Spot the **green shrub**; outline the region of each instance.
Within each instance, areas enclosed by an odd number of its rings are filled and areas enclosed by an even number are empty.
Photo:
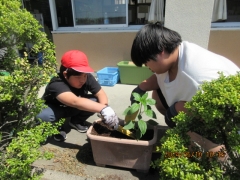
[[[0,164],[1,174],[0,179],[26,179],[30,178],[30,174],[29,170],[31,163],[39,157],[37,150],[40,144],[46,136],[56,133],[56,127],[51,127],[47,124],[42,125],[35,128],[35,117],[40,111],[44,107],[43,102],[38,96],[38,94],[40,87],[44,86],[56,72],[57,65],[56,62],[54,46],[47,38],[45,33],[40,31],[40,26],[37,20],[28,12],[24,9],[21,8],[21,0],[0,0],[0,32],[1,36],[0,41],[0,144],[1,160]],[[38,58],[29,63],[28,54],[36,54],[40,52],[43,54],[43,65],[38,65]],[[32,43],[34,47],[26,48],[26,43]],[[40,138],[43,129],[47,130],[48,132]]]
[[[236,179],[240,179],[240,109],[240,73],[226,77],[221,73],[218,79],[203,83],[200,90],[195,94],[191,101],[186,103],[185,107],[187,108],[188,114],[181,112],[173,119],[177,124],[175,128],[167,130],[166,135],[160,140],[162,144],[158,146],[158,150],[161,154],[161,157],[151,164],[152,166],[159,169],[161,179]],[[194,151],[190,152],[188,148],[190,144],[190,138],[186,133],[190,131],[199,133],[204,137],[220,144],[226,145],[222,152],[216,153],[214,157],[209,157],[205,149],[195,142]],[[224,155],[228,154],[230,156],[224,161],[218,161],[219,154]]]
[[[42,175],[37,173],[31,173],[32,169],[31,164],[37,159],[44,158],[48,159],[52,157],[52,154],[47,152],[43,153],[44,152],[39,151],[40,144],[46,141],[47,137],[52,135],[58,133],[55,126],[50,123],[44,122],[34,128],[28,129],[18,132],[17,136],[12,139],[11,143],[7,146],[6,151],[2,154],[0,154],[1,159],[1,163],[0,168],[1,166],[0,177],[2,179],[22,179],[20,180],[29,179],[39,179]],[[62,121],[56,124],[57,125],[62,124]]]

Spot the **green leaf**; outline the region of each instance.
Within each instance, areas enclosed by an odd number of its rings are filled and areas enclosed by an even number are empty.
[[[143,94],[141,98],[142,100],[146,100],[148,96],[148,93],[144,93],[146,94]]]
[[[141,100],[142,103],[145,102],[148,96],[148,93],[146,93],[142,95]]]
[[[140,94],[134,92],[134,93],[131,94],[134,96],[134,100],[138,101],[139,103],[141,99],[141,98]]]
[[[149,98],[148,100],[147,98],[147,103],[150,105],[155,105],[156,104],[156,100],[155,100],[151,98]]]
[[[146,110],[148,111],[144,111],[147,116],[152,118],[156,119],[156,115],[154,111],[150,109]]]
[[[147,129],[147,125],[145,121],[143,120],[139,120],[138,122],[138,126],[140,130],[142,135],[144,135],[145,134]]]
[[[145,106],[147,107],[146,110],[152,110],[152,109],[150,105]]]
[[[136,125],[132,122],[134,121],[130,121],[122,128],[124,129],[128,129],[126,130],[133,129],[134,129],[134,125]]]
[[[128,110],[127,115],[133,114],[134,113],[139,110],[140,106],[141,105],[137,103],[133,103],[130,107],[129,112]]]
[[[124,110],[123,115],[127,115],[129,110],[131,109],[130,106]]]
[[[158,122],[155,121],[151,119],[147,121],[147,124],[154,126],[158,125]]]
[[[137,129],[136,132],[136,139],[138,140],[142,137],[142,133],[141,133],[140,129]]]
[[[147,111],[145,110],[149,109],[149,107],[145,104],[142,106],[144,107],[144,111]],[[152,108],[150,108],[150,109],[151,109]]]

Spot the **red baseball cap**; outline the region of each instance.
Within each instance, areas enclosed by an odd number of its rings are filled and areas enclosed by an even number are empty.
[[[78,50],[71,50],[69,51],[68,51],[62,56],[61,63],[64,67],[69,68],[71,68],[75,70],[76,71],[80,72],[89,73],[94,72],[94,71],[89,65],[87,57],[84,53]]]

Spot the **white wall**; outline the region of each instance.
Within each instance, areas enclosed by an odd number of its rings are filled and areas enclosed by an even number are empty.
[[[181,35],[183,40],[186,40],[197,44],[207,49],[208,48],[208,44],[211,26],[211,20],[214,1],[215,0],[166,0],[165,21],[164,26],[171,29],[176,31]]]

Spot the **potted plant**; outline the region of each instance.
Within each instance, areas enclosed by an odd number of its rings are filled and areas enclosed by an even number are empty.
[[[240,72],[239,74],[228,76],[221,75],[218,79],[203,83],[200,90],[195,95],[190,102],[186,103],[185,107],[189,110],[187,113],[180,112],[173,120],[178,124],[175,128],[167,130],[165,136],[161,139],[161,143],[158,147],[158,151],[161,153],[161,157],[154,162],[152,166],[159,169],[160,175],[163,179],[240,179],[240,106]]]
[[[90,140],[92,148],[94,160],[97,165],[100,166],[110,165],[120,167],[135,169],[142,172],[148,172],[150,165],[153,147],[157,140],[157,130],[156,126],[152,126],[158,124],[153,120],[151,119],[147,121],[143,119],[143,115],[149,116],[151,118],[156,118],[155,112],[151,109],[151,105],[155,105],[155,100],[148,98],[148,94],[146,93],[142,96],[136,93],[134,93],[135,100],[139,102],[133,104],[124,111],[124,115],[128,115],[130,118],[125,118],[128,122],[125,121],[123,129],[118,127],[118,131],[109,128],[109,137],[104,136],[101,134],[96,135],[94,134],[96,127],[101,120],[97,120],[89,129],[87,132],[87,136]],[[128,136],[119,136],[111,137],[113,133],[118,135],[117,131],[124,132],[130,132],[133,139]],[[150,133],[150,139],[148,137]],[[148,140],[142,140],[146,138]],[[137,119],[134,118],[137,117]]]

